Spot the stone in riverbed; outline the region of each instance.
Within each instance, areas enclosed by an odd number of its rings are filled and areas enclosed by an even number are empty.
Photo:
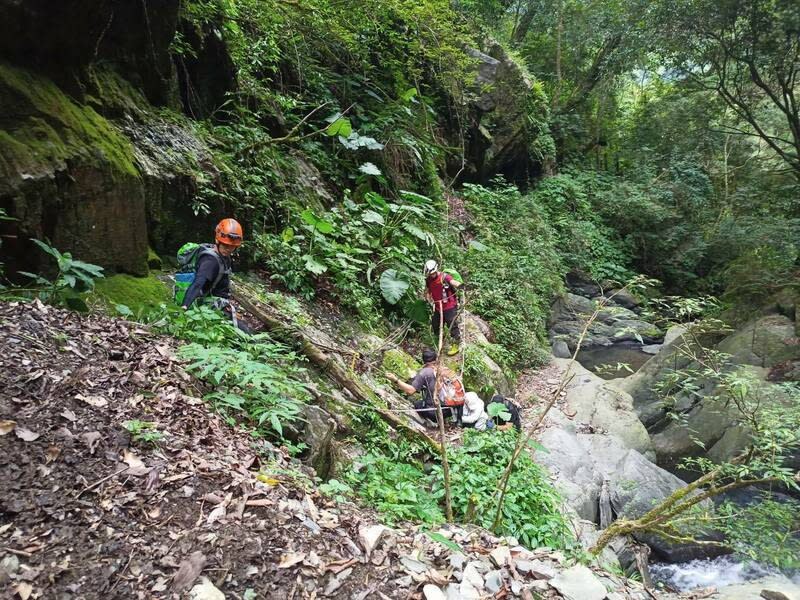
[[[607,591],[605,587],[595,575],[586,567],[582,565],[576,565],[563,572],[548,582],[554,588],[567,600],[602,600],[607,596]]]
[[[569,347],[565,341],[561,340],[557,340],[553,342],[552,353],[555,357],[560,358],[571,358],[571,353]]]

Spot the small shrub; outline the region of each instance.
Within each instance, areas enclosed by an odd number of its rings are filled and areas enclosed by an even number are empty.
[[[164,438],[164,434],[157,429],[157,424],[152,422],[137,420],[131,420],[123,422],[123,427],[130,432],[134,442],[147,443],[155,445]]]

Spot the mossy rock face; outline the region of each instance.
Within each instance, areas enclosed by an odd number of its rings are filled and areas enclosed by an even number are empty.
[[[29,71],[3,63],[0,67],[0,104],[5,118],[3,135],[0,147],[4,171],[36,172],[41,169],[52,171],[60,170],[68,159],[109,167],[112,174],[119,177],[138,177],[139,173],[135,165],[132,144],[119,130],[90,106],[78,104],[61,91],[53,81]]]
[[[148,267],[153,270],[162,270],[163,266],[162,260],[160,256],[158,256],[152,248],[148,248],[148,258],[147,256]]]
[[[503,370],[488,354],[480,345],[469,344],[462,348],[464,363],[464,373],[463,380],[466,391],[475,391],[485,401],[491,398],[495,393],[507,396],[512,394],[512,385]],[[461,368],[460,357],[455,357],[456,359],[449,367],[459,373]]]
[[[119,274],[96,280],[94,293],[112,312],[117,304],[126,306],[135,314],[145,313],[156,308],[163,303],[171,301],[171,292],[165,283],[152,274],[146,277],[135,277],[123,274]]]
[[[394,373],[402,380],[406,380],[412,378],[423,366],[407,353],[400,349],[390,349],[383,353],[382,365],[383,371]]]
[[[28,238],[49,239],[56,248],[73,253],[77,258],[112,269],[142,275],[147,274],[147,235],[143,187],[135,161],[133,146],[117,127],[90,106],[76,102],[44,76],[0,62],[0,114],[3,120],[0,135],[0,205],[18,220],[8,225],[18,237],[3,247],[14,259],[10,266],[23,270],[37,270],[43,257],[32,249]]]

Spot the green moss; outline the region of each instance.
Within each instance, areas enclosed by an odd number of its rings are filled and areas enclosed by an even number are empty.
[[[115,306],[119,304],[124,305],[131,309],[135,315],[157,308],[160,304],[170,301],[170,292],[166,284],[152,274],[147,277],[135,277],[123,274],[113,276],[97,280],[94,293],[108,308],[113,310]]]
[[[135,163],[132,144],[119,130],[90,106],[78,104],[57,87],[50,79],[0,62],[0,113],[6,116],[14,115],[14,129],[0,131],[0,161],[7,172],[35,172],[78,156],[93,163],[111,163],[114,175],[139,177]]]
[[[652,338],[658,338],[663,337],[664,333],[658,328],[654,326],[654,327],[648,329],[643,332],[644,336]]]
[[[128,114],[133,114],[144,118],[148,113],[149,104],[142,94],[111,68],[95,68],[91,75],[91,81],[95,89],[96,98],[89,99],[106,109],[111,109]]]
[[[151,247],[148,247],[148,254],[147,259],[148,267],[154,270],[158,270],[162,269],[163,265],[162,260]]]
[[[296,298],[275,292],[265,292],[262,297],[267,303],[275,308],[284,315],[292,318],[296,324],[302,327],[306,327],[313,324],[313,319],[307,314],[302,305]]]
[[[421,367],[420,363],[404,351],[399,349],[389,349],[384,353],[381,365],[384,371],[390,372],[395,374],[402,379],[406,379],[414,376]]]

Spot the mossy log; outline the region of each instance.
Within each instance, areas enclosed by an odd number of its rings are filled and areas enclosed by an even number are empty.
[[[244,287],[238,287],[234,293],[234,298],[246,310],[263,324],[274,335],[283,341],[299,348],[307,358],[333,381],[350,392],[357,401],[365,404],[370,410],[374,410],[386,423],[410,439],[423,443],[437,453],[441,453],[441,446],[425,432],[416,428],[410,423],[377,405],[377,395],[343,367],[337,355],[327,347],[321,348],[314,340],[313,332],[309,328],[301,327],[286,321],[279,312],[253,298]]]

